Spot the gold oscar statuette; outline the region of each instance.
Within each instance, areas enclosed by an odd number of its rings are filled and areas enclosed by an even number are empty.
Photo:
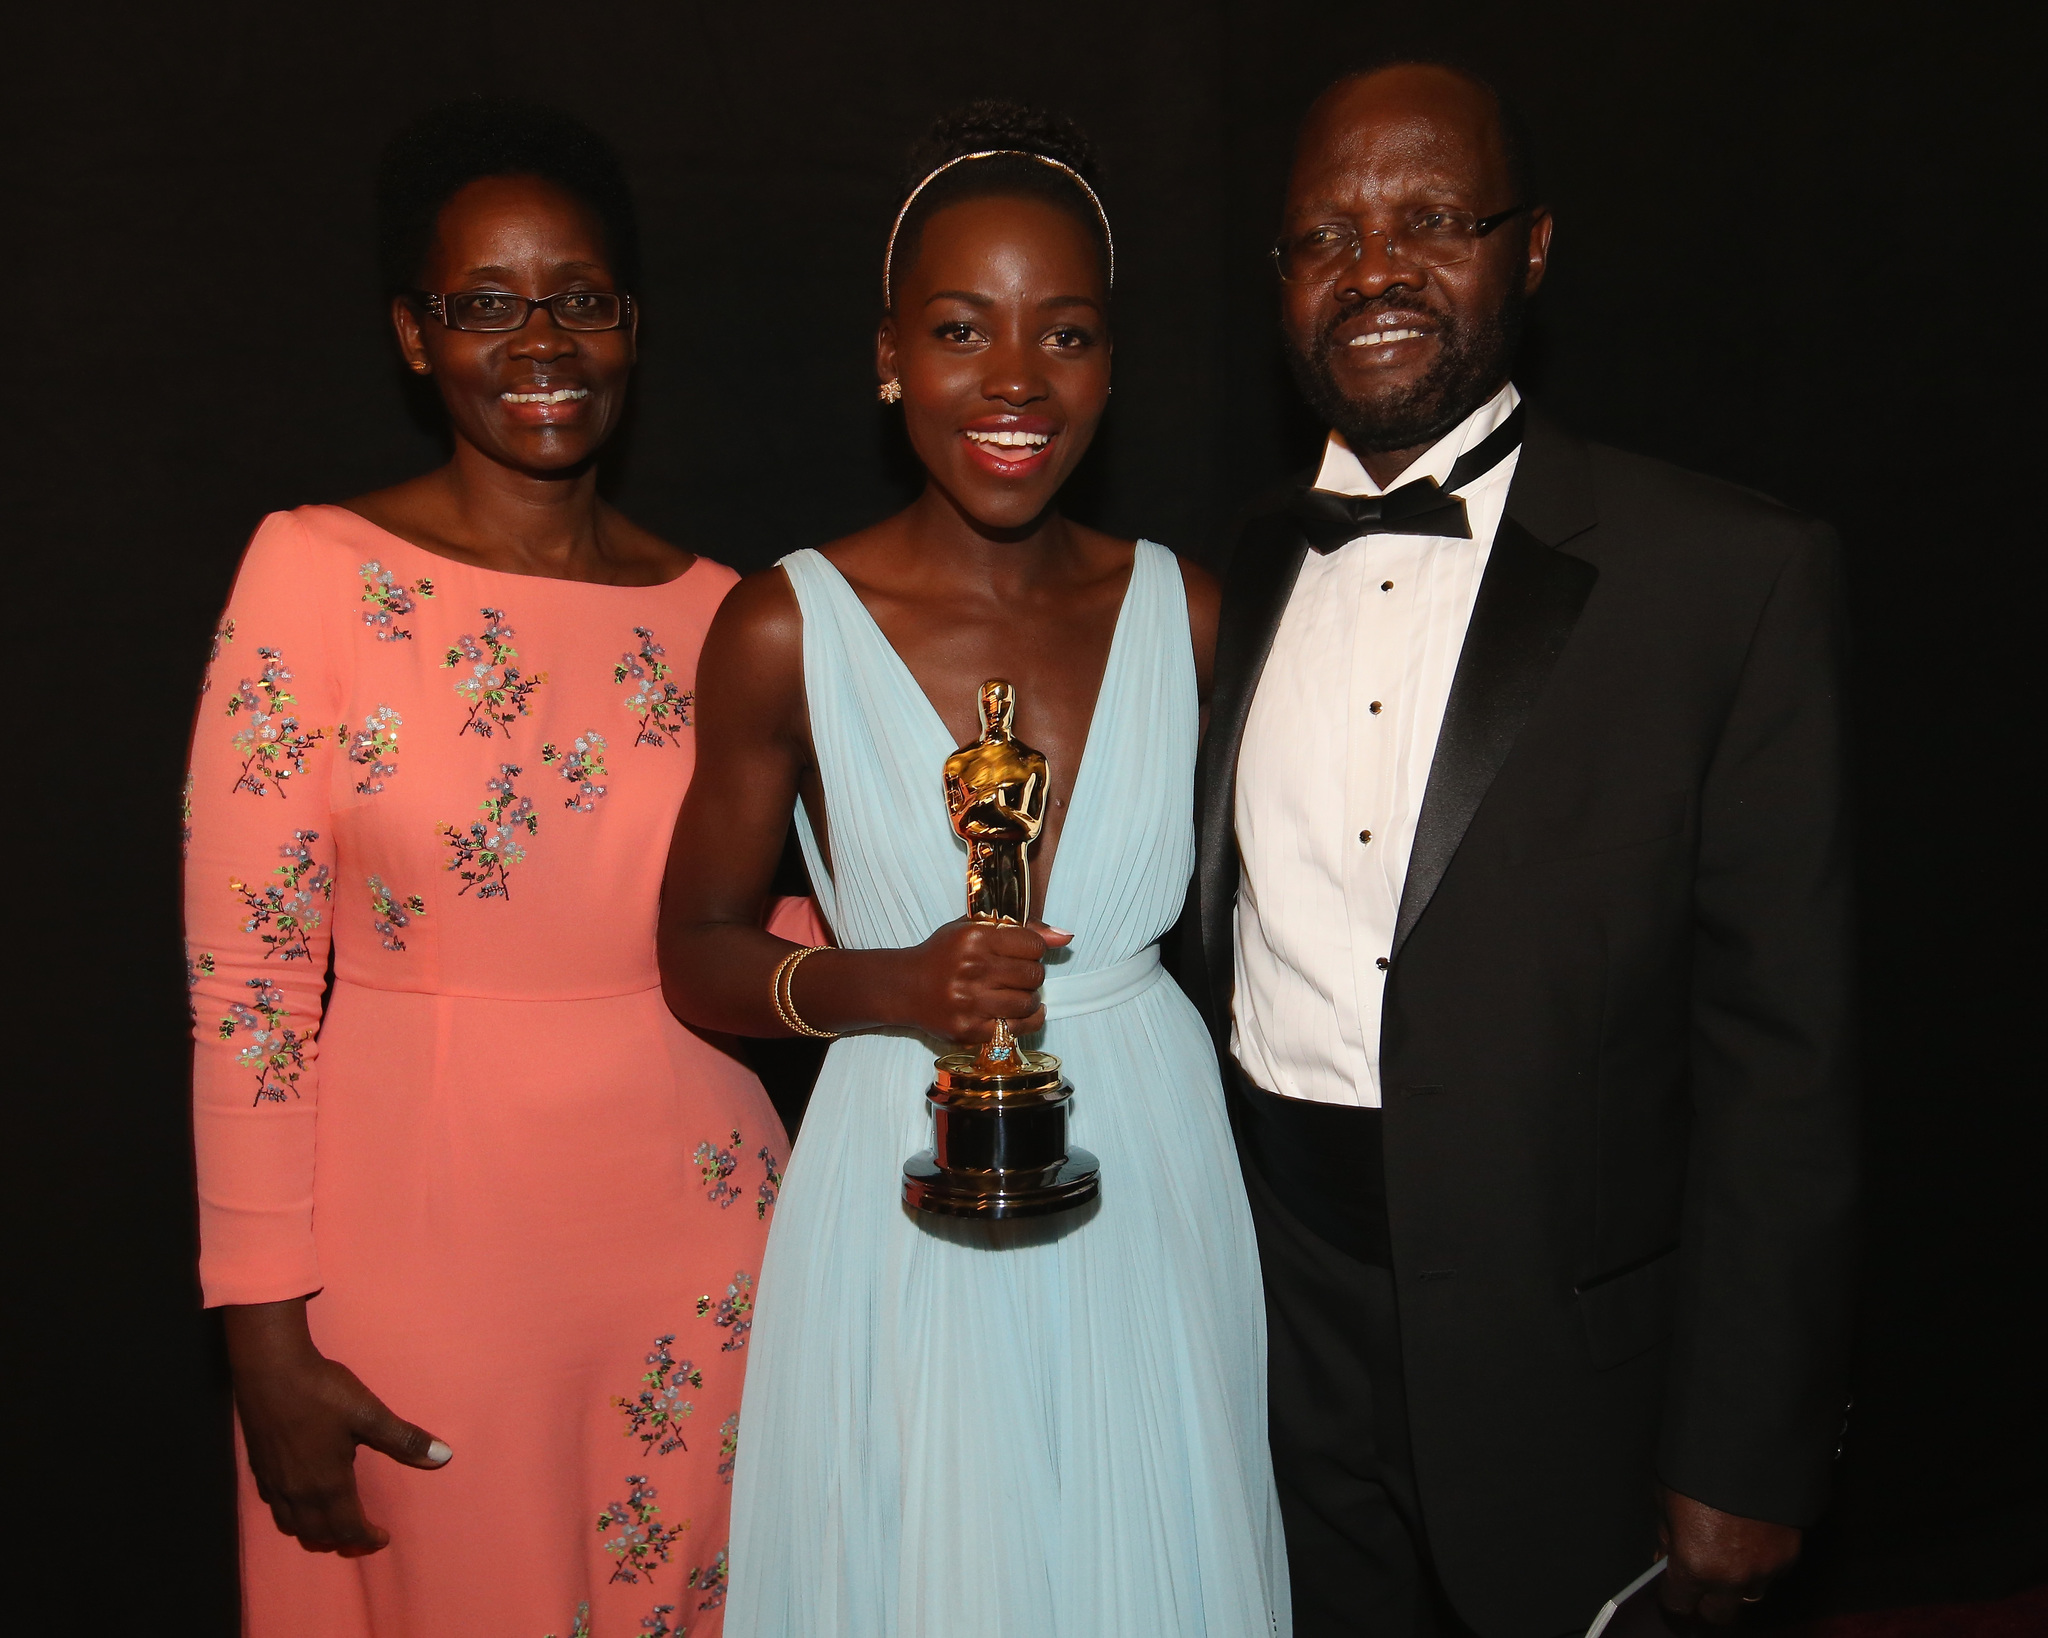
[[[1081,1205],[1098,1196],[1099,1166],[1095,1156],[1066,1142],[1071,1089],[1055,1056],[1023,1048],[1004,1020],[995,1020],[990,1040],[978,1049],[939,1056],[927,1097],[933,1119],[934,1147],[915,1156],[904,1166],[904,1201],[916,1210],[939,1215],[992,1219],[1045,1215]],[[989,680],[978,693],[982,736],[952,753],[944,764],[944,791],[952,827],[967,845],[967,917],[997,925],[1025,925],[1031,901],[1029,848],[1041,832],[1049,790],[1046,757],[1017,739],[1013,731],[1016,691],[1005,681]]]

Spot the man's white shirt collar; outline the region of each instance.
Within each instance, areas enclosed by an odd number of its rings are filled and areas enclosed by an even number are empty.
[[[1388,489],[1428,476],[1441,486],[1459,457],[1494,431],[1521,402],[1520,394],[1510,382],[1400,474]],[[1313,488],[1339,494],[1373,496],[1385,492],[1369,476],[1340,433],[1333,431],[1328,434],[1323,460]]]
[[[1462,646],[1519,462],[1517,451],[1462,488],[1470,536],[1459,538],[1368,532],[1328,553],[1306,553],[1257,685],[1242,737],[1233,811],[1242,872],[1236,908],[1232,1051],[1252,1082],[1279,1096],[1377,1108],[1386,974],[1417,825]],[[1429,477],[1442,486],[1460,456],[1497,430],[1521,400],[1509,385],[1404,470],[1397,483]],[[1340,436],[1328,438],[1317,487],[1358,496],[1382,493]]]

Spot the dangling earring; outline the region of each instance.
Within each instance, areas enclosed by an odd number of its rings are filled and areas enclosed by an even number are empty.
[[[901,401],[903,394],[900,379],[892,378],[879,385],[877,395],[880,402],[884,404],[893,405]]]

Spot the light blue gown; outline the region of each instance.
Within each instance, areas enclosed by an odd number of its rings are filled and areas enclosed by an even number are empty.
[[[916,1217],[900,1204],[902,1161],[932,1142],[924,1094],[941,1043],[906,1030],[855,1035],[832,1044],[786,1174],[760,1281],[735,1480],[727,1638],[1267,1638],[1290,1631],[1284,1545],[1266,1442],[1265,1335],[1257,1254],[1209,1038],[1193,1007],[1159,965],[1156,940],[1178,917],[1194,861],[1191,791],[1199,712],[1183,585],[1172,553],[1141,541],[1047,891],[1045,919],[1077,936],[1047,963],[1045,1050],[1058,1054],[1074,1087],[1072,1140],[1101,1159],[1101,1201],[1060,1217],[991,1225]],[[947,822],[940,771],[954,739],[844,578],[816,551],[799,551],[782,562],[802,609],[806,694],[829,822],[830,872],[799,806],[798,821],[820,904],[843,947],[905,948],[964,912],[964,847]]]

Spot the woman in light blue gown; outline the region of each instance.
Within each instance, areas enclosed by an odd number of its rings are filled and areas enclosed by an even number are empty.
[[[940,124],[891,238],[878,355],[884,403],[899,403],[929,484],[904,513],[741,583],[718,614],[699,669],[698,770],[673,843],[662,925],[664,985],[677,1014],[705,1028],[757,1035],[836,1033],[781,1188],[750,1329],[727,1327],[753,1353],[739,1431],[725,1631],[734,1638],[1272,1638],[1289,1630],[1284,1550],[1266,1443],[1264,1325],[1257,1256],[1211,1046],[1197,1013],[1160,966],[1157,941],[1179,915],[1193,863],[1192,774],[1217,605],[1214,580],[1152,543],[1116,540],[1062,518],[1055,500],[1108,401],[1111,239],[1071,125],[986,103]],[[932,1142],[924,1095],[936,1053],[987,1040],[995,1018],[1061,1059],[1074,1087],[1071,1140],[1101,1159],[1100,1201],[1053,1217],[995,1224],[918,1215],[901,1203],[902,1162]],[[978,685],[1000,675],[1017,688],[1017,735],[1048,755],[1053,795],[1033,861],[1034,921],[1020,928],[964,920],[965,847],[950,827],[940,773],[948,752],[975,737]],[[807,951],[759,930],[792,804],[834,947]]]

